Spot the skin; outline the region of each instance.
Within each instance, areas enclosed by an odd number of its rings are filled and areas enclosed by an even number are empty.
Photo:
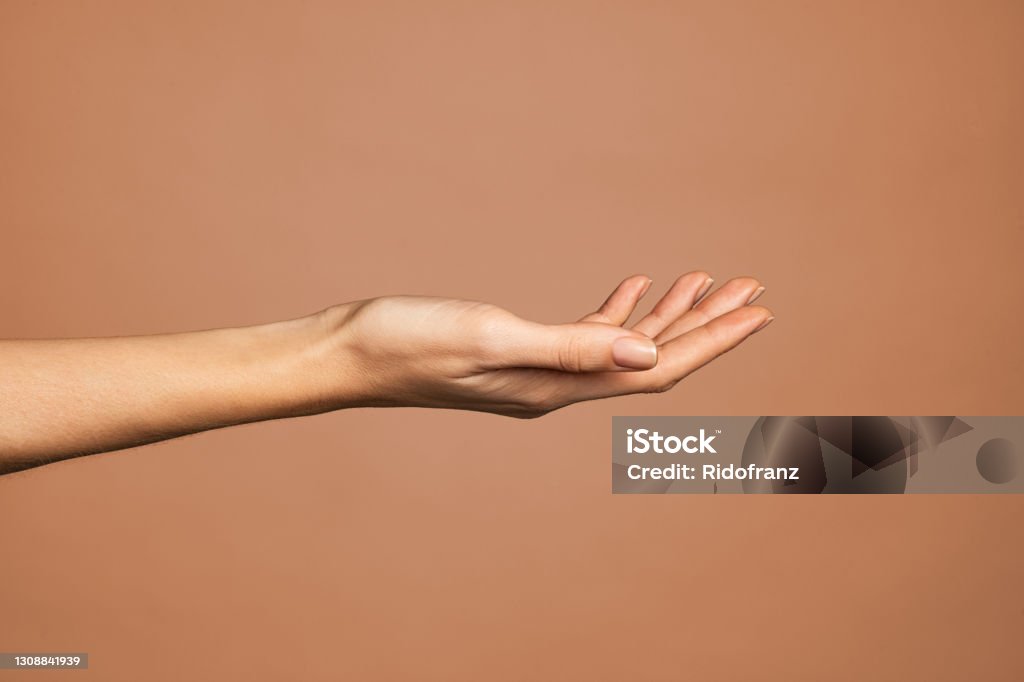
[[[528,321],[496,306],[479,302],[411,296],[386,297],[341,304],[302,318],[256,326],[148,336],[80,339],[0,341],[0,475],[74,457],[115,450],[236,424],[320,413],[344,408],[406,406],[473,410],[531,419],[576,402],[629,394],[667,391],[690,373],[731,349],[774,319],[767,308],[750,304],[765,290],[755,278],[732,279],[710,294],[711,276],[694,271],[679,278],[648,314],[631,327],[624,326],[652,282],[642,274],[625,279],[598,309],[574,323],[551,326]]]

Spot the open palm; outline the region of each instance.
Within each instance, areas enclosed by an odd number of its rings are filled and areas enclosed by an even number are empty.
[[[598,309],[572,324],[548,325],[528,321],[496,306],[479,302],[412,296],[383,297],[332,308],[347,372],[361,376],[358,402],[369,405],[402,405],[479,410],[518,417],[537,417],[571,403],[626,394],[666,391],[687,375],[742,342],[774,318],[767,308],[750,305],[765,289],[754,277],[734,278],[709,295],[712,281],[707,273],[697,271],[681,276],[646,316],[630,327],[625,325],[651,284],[647,277],[638,275],[625,279]]]

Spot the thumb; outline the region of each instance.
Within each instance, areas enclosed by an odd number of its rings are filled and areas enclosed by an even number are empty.
[[[546,325],[522,320],[507,338],[507,352],[503,352],[502,365],[509,367],[529,367],[553,369],[568,372],[594,372],[650,369],[657,364],[658,356],[657,346],[653,340],[638,332],[605,324],[585,322],[559,325]]]

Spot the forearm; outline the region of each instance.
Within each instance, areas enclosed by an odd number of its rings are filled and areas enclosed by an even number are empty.
[[[62,340],[0,340],[0,474],[70,457],[123,448],[240,423],[324,412],[340,406],[338,366],[332,359],[333,332],[324,314],[258,326],[150,336]]]

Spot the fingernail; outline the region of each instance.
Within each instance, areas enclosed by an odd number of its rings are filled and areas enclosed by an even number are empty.
[[[759,298],[763,294],[765,290],[765,286],[759,286],[753,293],[745,305],[749,305]]]
[[[623,337],[614,342],[612,352],[614,363],[620,367],[631,369],[649,369],[657,365],[657,347],[653,340],[630,337]]]
[[[699,291],[695,298],[695,302],[699,301],[706,295],[713,285],[715,281],[711,278],[708,278],[702,287]]]
[[[650,288],[653,282],[653,279],[648,278],[645,285],[641,289],[639,296],[642,297],[645,295]]]
[[[752,333],[755,333],[763,329],[771,323],[775,318],[774,316],[770,316],[763,321]]]

